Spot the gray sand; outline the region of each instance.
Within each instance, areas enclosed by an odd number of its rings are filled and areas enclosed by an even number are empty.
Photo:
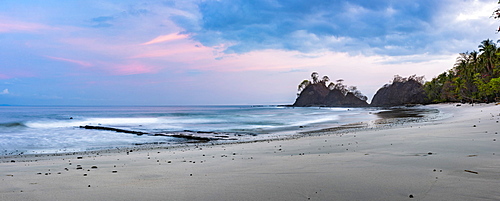
[[[120,152],[80,155],[51,156],[1,159],[0,168],[0,200],[500,200],[500,145],[498,141],[500,130],[500,105],[464,105],[457,107],[451,104],[432,105],[452,117],[437,121],[399,125],[385,129],[375,129],[339,134],[334,133],[295,139],[250,143],[176,148]]]

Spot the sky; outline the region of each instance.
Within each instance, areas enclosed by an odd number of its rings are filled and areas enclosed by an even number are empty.
[[[481,41],[487,39],[498,40],[497,30],[499,22],[489,17],[498,6],[496,0],[299,0],[132,0],[84,0],[74,1],[52,0],[1,0],[0,5],[0,104],[19,105],[230,105],[263,104],[292,104],[296,99],[297,85],[314,71],[329,76],[331,80],[343,79],[346,85],[355,86],[371,99],[378,88],[389,82],[397,74],[405,77],[416,74],[429,80],[452,67],[459,53],[476,50]]]

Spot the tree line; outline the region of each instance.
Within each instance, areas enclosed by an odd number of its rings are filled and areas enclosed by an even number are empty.
[[[430,81],[425,83],[424,88],[430,102],[436,103],[445,102],[487,102],[500,101],[499,97],[500,93],[500,47],[490,39],[482,40],[477,51],[475,50],[470,52],[460,53],[453,68],[447,71],[442,73]]]

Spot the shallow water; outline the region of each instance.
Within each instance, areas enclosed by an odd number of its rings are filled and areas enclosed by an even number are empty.
[[[169,136],[154,136],[154,134],[184,134],[207,137],[224,136],[223,140],[240,140],[240,141],[271,138],[275,134],[295,135],[298,131],[334,127],[351,123],[372,121],[380,117],[376,115],[380,110],[372,108],[320,108],[316,107],[304,108],[298,108],[274,106],[193,106],[127,107],[42,107],[16,106],[1,106],[0,111],[0,155],[28,154],[37,153],[56,153],[92,150],[131,146],[150,143],[171,144],[188,143],[188,139],[177,138]],[[83,129],[79,127],[84,125],[100,126],[148,133],[152,135],[136,135],[111,131]]]

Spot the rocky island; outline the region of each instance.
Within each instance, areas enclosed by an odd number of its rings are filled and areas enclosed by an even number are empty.
[[[323,107],[367,107],[370,105],[366,102],[368,98],[362,94],[355,86],[348,87],[344,85],[342,79],[337,80],[336,83],[330,82],[329,76],[323,76],[323,78],[319,80],[319,75],[316,71],[311,74],[311,80],[304,80],[298,87],[299,90],[298,97],[293,105],[293,106],[298,107],[325,106]]]
[[[295,102],[292,106],[297,107],[382,107],[386,107],[406,105],[425,104],[429,103],[424,90],[424,76],[419,77],[415,75],[405,78],[398,75],[395,76],[391,83],[385,85],[377,91],[374,96],[371,104],[367,104],[367,97],[362,94],[357,88],[356,86],[350,86],[344,85],[342,79],[336,80],[336,83],[330,82],[329,76],[324,76],[320,80],[318,72],[312,72],[310,80],[305,80],[300,83],[298,87],[298,96]]]
[[[394,106],[407,105],[424,104],[428,103],[426,95],[424,89],[424,76],[419,77],[415,75],[413,75],[407,78],[404,78],[396,74],[391,84],[387,84],[385,85],[377,91],[372,100],[370,105],[375,107]]]

